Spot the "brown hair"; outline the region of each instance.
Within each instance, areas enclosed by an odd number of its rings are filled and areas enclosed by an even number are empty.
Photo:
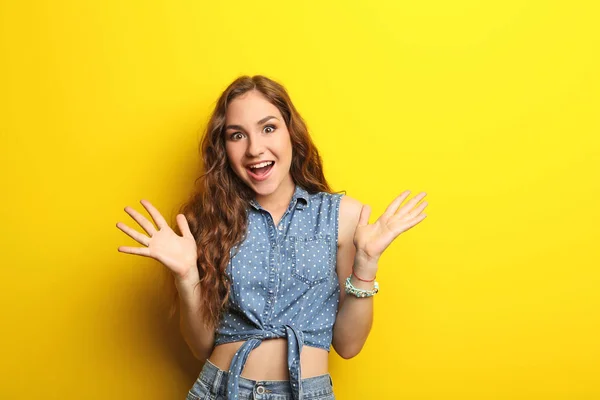
[[[292,149],[292,158],[290,170],[293,181],[310,193],[332,192],[323,174],[322,161],[316,147],[310,138],[306,124],[294,106],[285,88],[280,84],[264,76],[240,76],[229,85],[221,95],[210,118],[200,145],[200,149],[205,172],[199,177],[201,183],[197,189],[181,207],[179,212],[185,215],[198,246],[198,258],[197,265],[200,281],[201,310],[206,327],[217,328],[221,315],[227,306],[230,290],[230,282],[225,272],[230,259],[230,248],[244,240],[247,226],[247,216],[246,211],[249,200],[254,199],[254,192],[235,173],[230,166],[226,156],[224,132],[228,104],[238,96],[252,90],[257,90],[281,112],[291,137]],[[174,289],[170,312],[170,317],[174,316],[178,303],[178,292]],[[172,274],[168,273],[170,283],[174,283]],[[175,222],[174,229],[181,235]]]

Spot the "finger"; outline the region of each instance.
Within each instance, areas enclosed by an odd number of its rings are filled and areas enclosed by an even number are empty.
[[[390,229],[396,236],[410,229],[427,217],[427,214],[421,214],[411,219],[398,220],[392,223],[389,226]]]
[[[152,258],[150,255],[150,250],[146,247],[135,247],[121,246],[117,248],[119,252],[130,254],[139,255]]]
[[[142,227],[147,234],[151,237],[155,234],[157,230],[151,222],[141,214],[131,207],[127,206],[124,210]]]
[[[189,225],[186,218],[184,214],[179,214],[176,216],[176,220],[179,228],[183,236],[192,237],[193,237],[193,235],[189,227]]]
[[[397,214],[403,216],[407,215],[413,211],[413,207],[426,196],[426,192],[422,192],[417,195],[411,199],[399,210]]]
[[[408,225],[406,229],[404,230],[406,231],[412,228],[426,218],[428,216],[425,214],[421,214],[413,218],[408,221]]]
[[[140,202],[146,209],[153,219],[159,229],[159,230],[170,226],[168,224],[166,221],[157,209],[147,200],[141,200]]]
[[[407,214],[406,213],[405,219],[406,217],[410,218],[413,218],[419,215],[425,208],[428,204],[428,202],[426,201],[424,201],[411,211]]]
[[[369,205],[363,205],[361,211],[359,218],[358,225],[359,226],[361,226],[368,225],[369,219],[371,213],[371,209]]]
[[[384,219],[392,217],[396,212],[400,205],[406,198],[410,193],[410,190],[407,190],[403,192],[393,200],[391,204],[387,207],[384,213],[380,216]]]
[[[135,230],[120,222],[116,223],[117,228],[118,228],[131,237],[139,243],[145,246],[149,245],[150,238],[149,238],[145,235],[142,234]]]

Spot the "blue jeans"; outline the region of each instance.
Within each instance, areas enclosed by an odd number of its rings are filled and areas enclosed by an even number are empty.
[[[188,393],[186,400],[226,400],[226,392],[228,376],[228,371],[222,370],[207,360],[199,376],[191,389]],[[239,396],[238,400],[292,400],[292,390],[289,380],[252,380],[239,376]],[[301,382],[303,393],[303,400],[335,400],[333,389],[333,382],[330,373],[326,374],[302,379]]]

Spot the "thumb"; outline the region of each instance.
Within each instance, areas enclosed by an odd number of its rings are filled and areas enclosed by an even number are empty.
[[[363,226],[368,225],[369,219],[371,213],[371,209],[370,206],[365,204],[362,207],[359,219],[358,226]]]
[[[186,218],[184,214],[179,214],[176,216],[176,220],[181,233],[185,237],[193,237]]]

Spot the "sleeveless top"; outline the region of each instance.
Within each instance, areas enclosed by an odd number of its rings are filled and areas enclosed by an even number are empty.
[[[302,399],[300,356],[304,344],[329,351],[338,308],[340,288],[336,270],[339,212],[341,194],[318,193],[310,194],[297,184],[293,196],[277,227],[270,214],[255,201],[251,199],[248,210],[247,237],[230,251],[230,260],[226,272],[231,281],[231,289],[228,310],[223,314],[215,333],[215,345],[238,341],[246,341],[234,355],[228,373],[227,400],[238,399],[238,381],[249,354],[266,339],[277,338],[287,338],[287,361],[294,400]]]

